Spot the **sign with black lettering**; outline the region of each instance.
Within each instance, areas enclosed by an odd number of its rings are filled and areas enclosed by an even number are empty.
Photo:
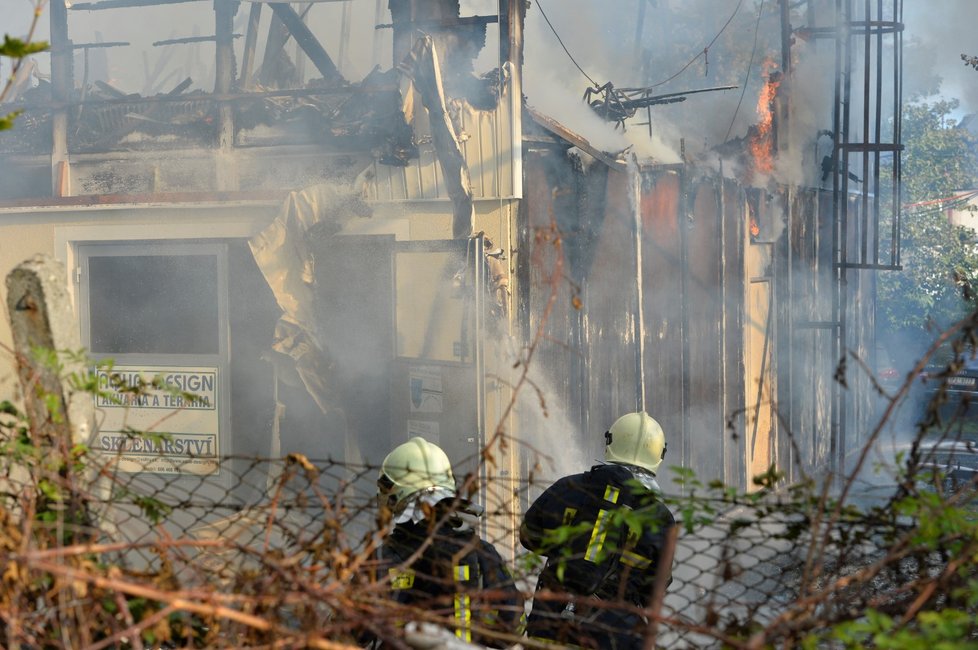
[[[94,398],[100,422],[92,447],[115,458],[120,471],[135,473],[145,472],[171,474],[215,474],[219,472],[219,369],[212,367],[126,366],[98,368],[98,391]]]

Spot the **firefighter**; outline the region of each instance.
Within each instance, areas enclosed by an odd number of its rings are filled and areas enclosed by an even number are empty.
[[[524,601],[494,545],[481,539],[473,528],[482,511],[458,494],[449,459],[442,449],[420,437],[415,437],[390,452],[383,462],[378,482],[378,497],[382,513],[390,515],[393,527],[381,546],[381,578],[389,580],[391,598],[398,603],[451,621],[450,626],[460,639],[502,648],[511,643],[490,633],[480,633],[479,628],[486,628],[511,638],[521,635]]]
[[[666,442],[660,425],[645,412],[633,412],[620,417],[605,434],[605,464],[596,465],[588,471],[560,479],[535,500],[525,514],[520,531],[521,544],[529,550],[547,556],[526,626],[529,638],[577,647],[622,650],[642,647],[647,620],[635,609],[649,606],[657,573],[663,570],[671,582],[671,566],[660,566],[659,560],[670,529],[675,525],[675,518],[663,502],[654,475],[666,453]]]

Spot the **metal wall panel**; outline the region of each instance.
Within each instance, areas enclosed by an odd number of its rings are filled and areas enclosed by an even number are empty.
[[[522,136],[516,130],[521,128],[520,122],[513,119],[512,93],[508,88],[498,106],[492,111],[476,110],[466,103],[461,103],[458,114],[459,134],[464,159],[469,170],[473,199],[512,198],[519,184],[513,175],[521,173],[521,153],[513,146]],[[410,161],[406,167],[394,167],[373,162],[370,169],[367,193],[370,200],[391,201],[414,200],[449,200],[437,155],[428,137],[430,133],[426,113],[417,113],[413,124],[417,140],[422,143],[419,147],[419,157]],[[420,100],[415,104],[420,107]]]
[[[692,202],[690,216],[686,221],[688,234],[687,239],[688,279],[686,284],[688,299],[687,319],[688,327],[688,375],[686,379],[690,407],[687,416],[690,465],[697,467],[700,478],[710,480],[724,478],[722,438],[726,435],[723,393],[723,338],[722,333],[724,308],[722,246],[718,185],[714,179],[707,179],[691,188],[689,198]]]
[[[689,408],[685,352],[688,333],[685,308],[687,304],[685,273],[686,265],[685,240],[685,179],[683,173],[667,172],[643,173],[641,203],[643,262],[642,276],[645,337],[646,410],[663,426],[669,446],[666,465],[688,465],[689,445],[686,413]],[[670,486],[669,476],[671,472],[663,471],[664,486]]]

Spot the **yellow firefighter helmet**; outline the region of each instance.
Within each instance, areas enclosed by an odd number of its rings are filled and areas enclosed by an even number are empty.
[[[386,503],[388,507],[395,508],[409,498],[423,491],[443,491],[448,496],[454,496],[456,492],[456,485],[450,462],[444,451],[438,446],[420,437],[414,437],[391,451],[383,461],[378,482],[381,501]]]
[[[610,462],[623,463],[641,467],[654,473],[662,461],[666,451],[666,442],[662,428],[657,421],[644,412],[632,412],[618,418],[605,435],[606,439],[605,459]]]

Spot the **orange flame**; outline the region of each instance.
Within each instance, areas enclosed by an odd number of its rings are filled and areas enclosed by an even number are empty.
[[[781,82],[780,74],[775,71],[776,65],[775,61],[769,57],[764,62],[762,69],[762,75],[767,79],[759,95],[757,103],[757,112],[759,119],[756,129],[751,135],[749,147],[753,159],[755,171],[762,174],[772,173],[774,166],[773,135],[774,111],[774,101]]]

